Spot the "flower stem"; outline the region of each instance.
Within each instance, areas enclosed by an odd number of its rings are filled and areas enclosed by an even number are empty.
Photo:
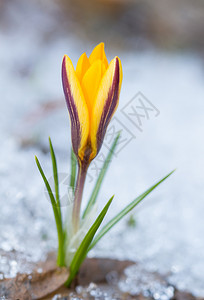
[[[78,172],[76,185],[75,192],[74,202],[72,219],[74,232],[75,233],[78,231],[80,223],[80,210],[82,197],[83,193],[84,185],[86,177],[87,171],[89,164],[90,163],[80,163],[79,161],[78,166]]]

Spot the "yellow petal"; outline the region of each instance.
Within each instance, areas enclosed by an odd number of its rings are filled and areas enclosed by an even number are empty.
[[[101,43],[97,45],[93,50],[89,58],[90,63],[92,64],[97,60],[99,59],[102,60],[105,66],[106,69],[108,67],[108,63],[105,52],[104,47],[104,43]]]
[[[84,152],[87,144],[87,140],[89,133],[89,115],[88,110],[80,84],[75,72],[73,65],[69,57],[66,54],[63,59],[62,68],[62,79],[64,92],[70,117],[72,134],[72,141],[73,149],[76,155],[83,159]]]
[[[90,66],[90,63],[88,58],[86,54],[87,53],[83,53],[80,57],[77,64],[76,69],[76,74],[81,84],[81,82],[83,77],[86,72]]]
[[[90,136],[92,151],[92,155],[91,159],[93,159],[99,151],[102,144],[107,127],[114,113],[117,108],[119,101],[119,96],[121,87],[122,79],[122,68],[120,59],[116,56],[111,62],[102,79],[96,97],[95,101],[93,104],[91,119],[90,128]]]
[[[101,81],[102,76],[105,69],[101,60],[98,60],[94,62],[85,74],[82,80],[82,88],[89,111],[89,115],[91,114],[92,108],[98,89],[99,85]]]

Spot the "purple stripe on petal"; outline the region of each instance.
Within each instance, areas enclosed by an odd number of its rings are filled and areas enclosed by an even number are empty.
[[[78,150],[80,146],[81,138],[81,128],[78,115],[76,106],[74,100],[71,90],[71,88],[68,76],[67,77],[66,66],[66,59],[64,56],[62,64],[62,81],[64,93],[70,117],[71,125],[72,144],[74,152],[78,157]]]
[[[119,90],[120,78],[120,74],[119,63],[118,58],[116,58],[115,69],[115,73],[114,73],[112,85],[108,93],[108,96],[106,101],[104,107],[99,126],[97,134],[97,153],[98,153],[102,145],[103,140],[109,123],[112,117],[118,102],[119,98]]]

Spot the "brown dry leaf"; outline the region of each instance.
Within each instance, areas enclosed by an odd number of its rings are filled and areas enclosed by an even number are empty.
[[[15,278],[5,280],[0,283],[0,295],[1,297],[5,296],[6,299],[18,300],[35,300],[40,299],[52,293],[63,285],[67,279],[69,274],[67,268],[55,268],[55,269],[40,273],[36,271],[29,275],[22,274],[18,274]]]

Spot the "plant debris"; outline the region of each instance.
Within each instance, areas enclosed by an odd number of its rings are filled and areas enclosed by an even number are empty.
[[[75,281],[72,284],[70,289],[66,288],[64,284],[68,276],[68,270],[65,268],[60,268],[56,267],[56,256],[53,252],[48,254],[46,261],[37,263],[33,269],[33,271],[28,274],[20,274],[19,272],[15,278],[5,278],[0,281],[0,298],[8,300],[49,300],[92,299],[104,299],[105,295],[107,296],[107,300],[112,299],[123,300],[127,299],[144,300],[152,299],[179,300],[204,300],[200,298],[195,297],[189,293],[179,291],[174,287],[168,283],[164,277],[156,273],[149,273],[141,269],[139,265],[131,261],[121,261],[112,259],[100,258],[87,258],[84,262]],[[138,293],[132,291],[129,285],[131,280],[137,278],[143,278],[144,276],[152,282],[152,285],[155,285],[155,292],[158,287],[158,284],[165,288],[171,288],[171,295],[161,298],[157,292],[151,296],[147,286],[146,291]],[[126,286],[130,289],[126,291],[120,288],[120,283],[126,280],[129,282]],[[127,276],[131,269],[132,269],[133,278]]]

